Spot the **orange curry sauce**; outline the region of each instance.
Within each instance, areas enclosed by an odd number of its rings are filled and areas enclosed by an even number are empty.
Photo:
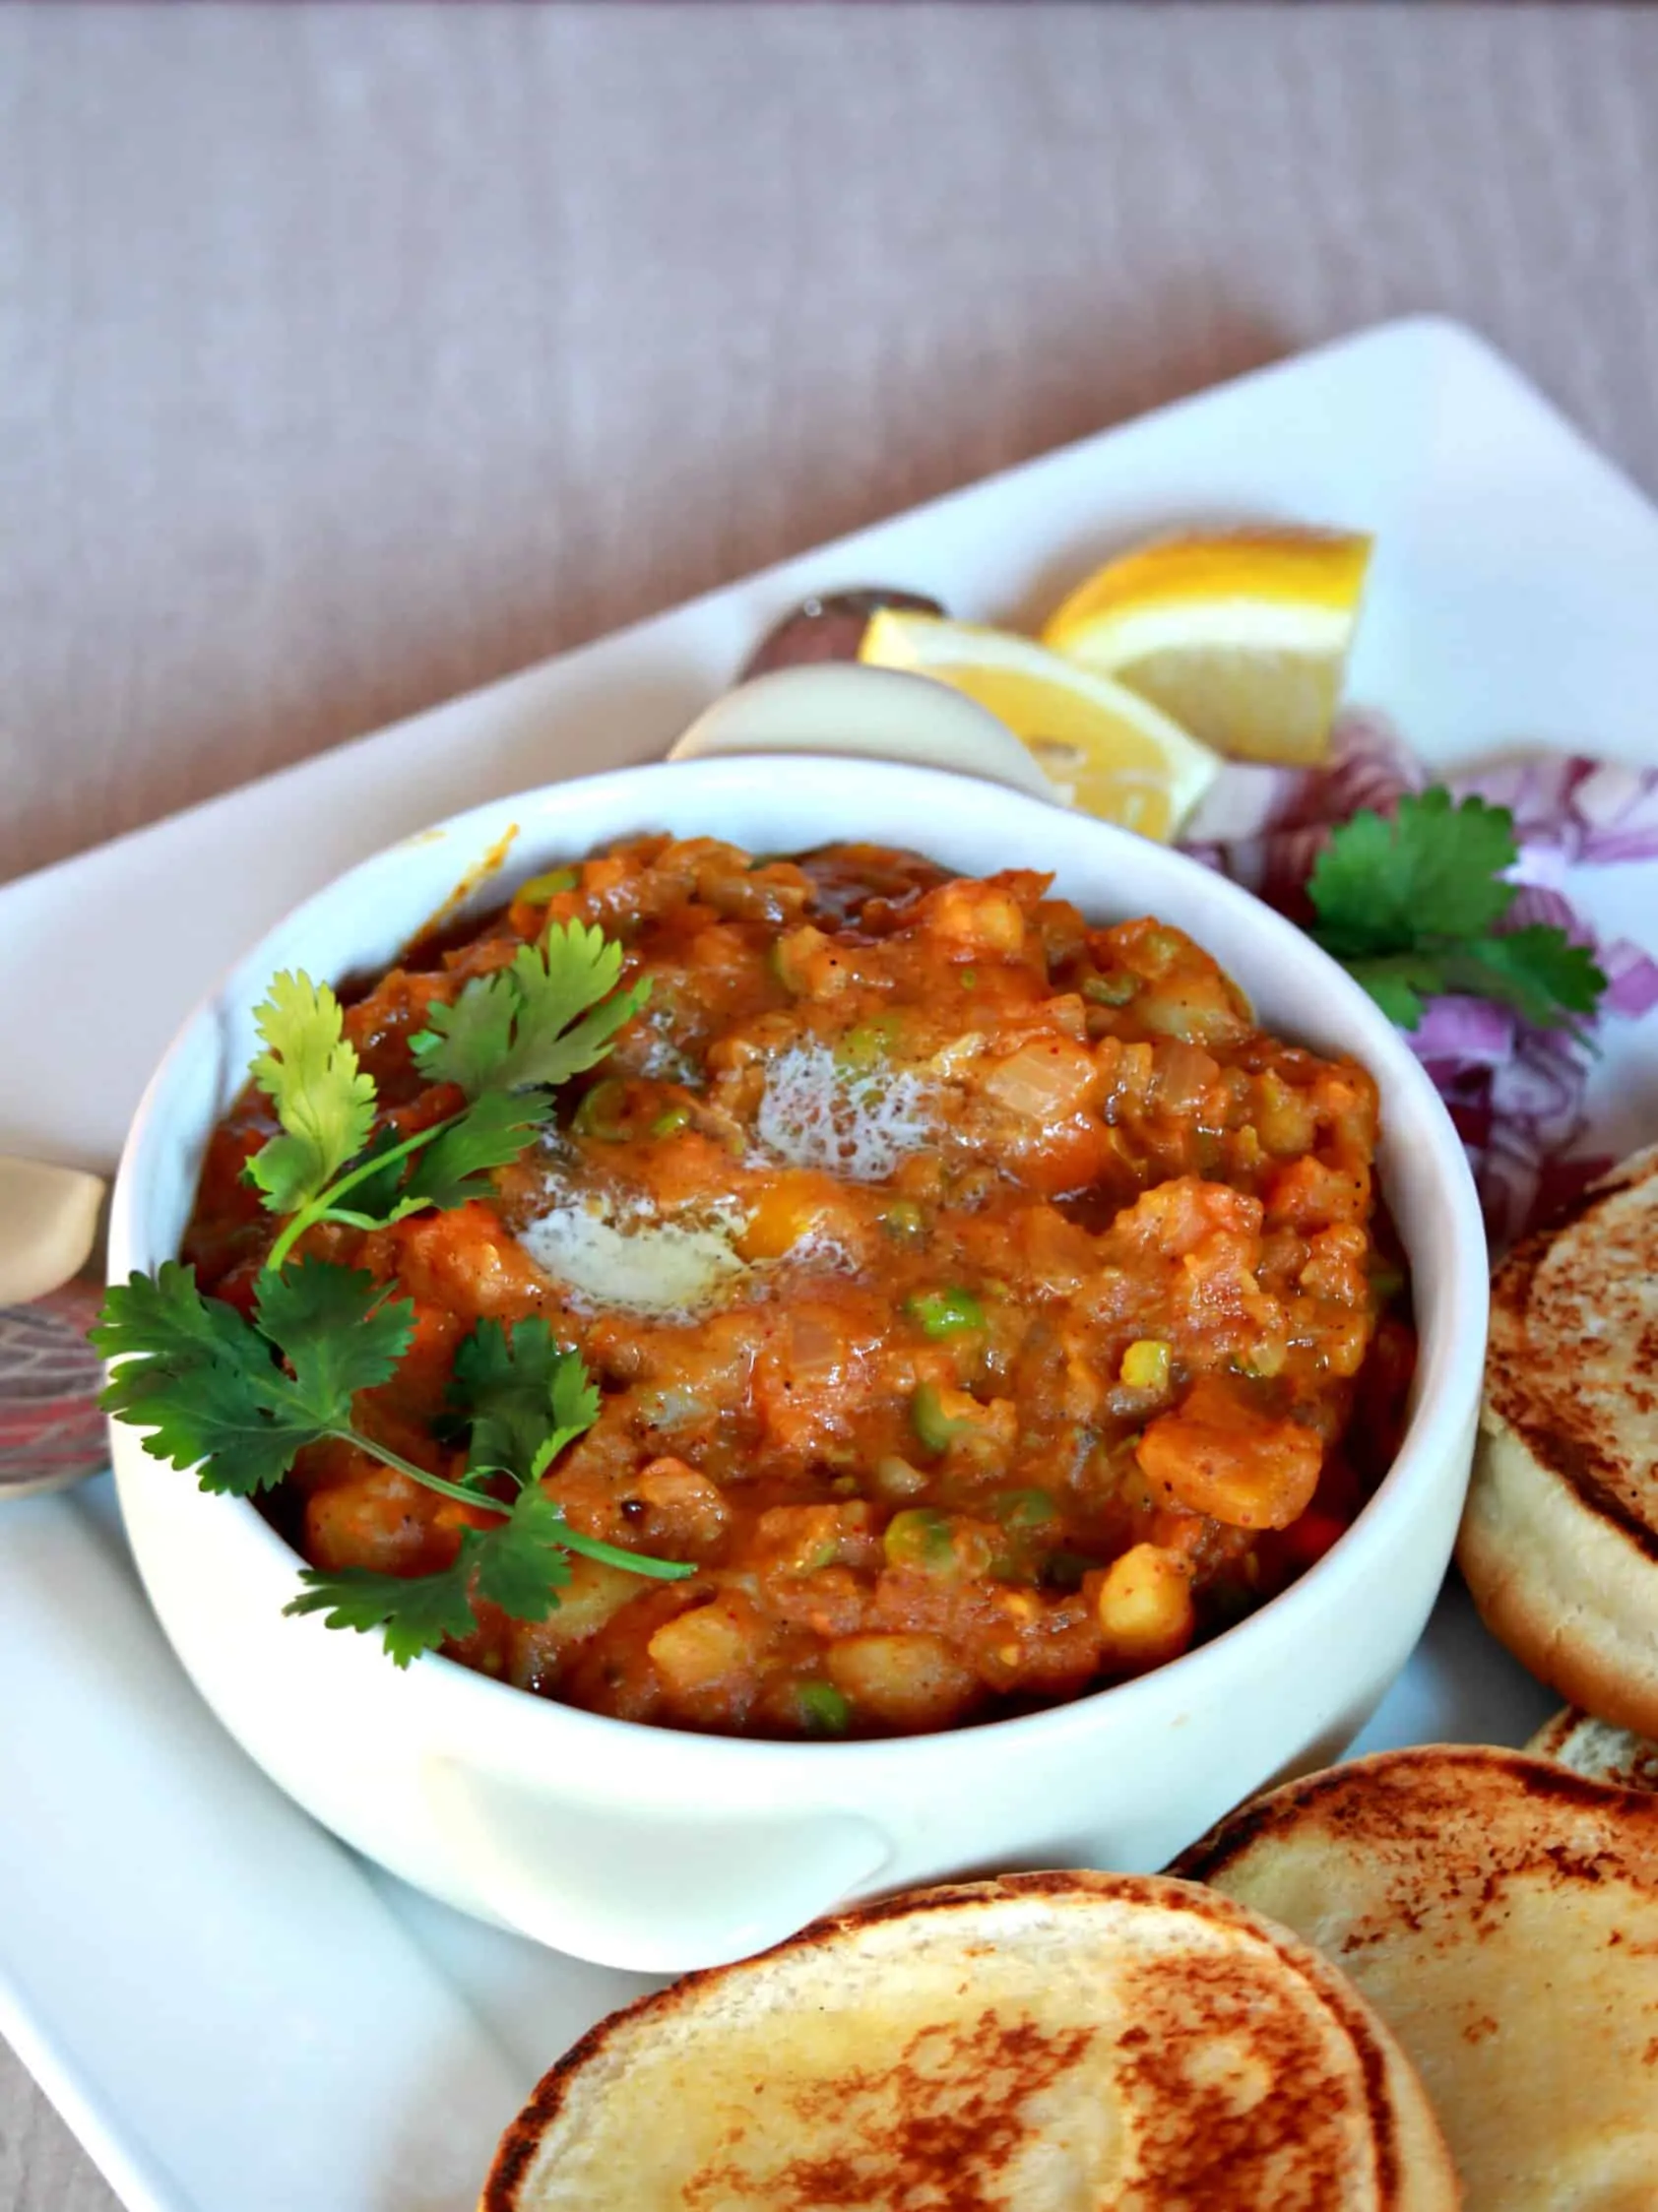
[[[929,1731],[1059,1701],[1163,1661],[1245,1613],[1322,1552],[1352,1519],[1396,1448],[1413,1357],[1398,1252],[1372,1184],[1377,1097],[1367,1071],[1265,1036],[1217,963],[1179,931],[1148,918],[1093,928],[1034,871],[964,882],[913,854],[861,846],[762,862],[719,842],[647,837],[544,880],[460,943],[419,948],[349,1005],[348,1033],[378,1083],[382,1113],[408,1131],[456,1109],[457,1092],[424,1086],[407,1047],[426,1009],[569,916],[601,923],[653,992],[602,1067],[571,1085],[547,1139],[497,1178],[497,1198],[372,1232],[316,1230],[305,1246],[395,1281],[416,1303],[416,1338],[394,1380],[357,1400],[357,1425],[433,1472],[456,1472],[458,1454],[437,1437],[454,1346],[478,1317],[544,1316],[603,1385],[603,1415],[544,1478],[576,1530],[698,1567],[694,1579],[662,1585],[578,1557],[560,1608],[537,1625],[479,1607],[480,1628],[449,1655],[530,1690],[631,1720],[726,1733],[861,1735]],[[470,1512],[345,1445],[307,1451],[267,1509],[312,1564],[420,1574],[448,1564]],[[276,1227],[239,1171],[272,1125],[250,1092],[214,1137],[185,1249],[206,1289],[243,1305]]]

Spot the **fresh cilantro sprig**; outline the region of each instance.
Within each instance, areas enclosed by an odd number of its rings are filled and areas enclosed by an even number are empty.
[[[616,994],[624,954],[596,927],[574,919],[549,927],[540,949],[526,944],[507,967],[472,980],[453,1004],[434,1002],[428,1010],[429,1027],[412,1040],[414,1057],[430,1080],[455,1082],[474,1101],[492,1091],[559,1085],[596,1064],[608,1051],[619,1028],[646,1000],[649,980]]]
[[[470,1433],[464,1483],[434,1486],[505,1517],[487,1531],[466,1528],[450,1567],[415,1579],[354,1569],[302,1571],[303,1594],[285,1609],[292,1615],[323,1612],[327,1626],[382,1630],[386,1650],[399,1666],[445,1639],[466,1636],[477,1624],[473,1599],[479,1596],[519,1620],[539,1622],[557,1607],[557,1592],[570,1581],[570,1551],[656,1579],[678,1579],[694,1571],[688,1566],[637,1554],[571,1530],[558,1504],[540,1487],[540,1475],[598,1419],[601,1399],[578,1354],[559,1349],[545,1320],[523,1320],[510,1330],[489,1319],[478,1322],[458,1349],[450,1394],[454,1424]],[[504,1477],[517,1491],[508,1506],[483,1485]]]
[[[353,1395],[387,1381],[413,1339],[414,1307],[365,1273],[307,1256],[258,1282],[253,1319],[199,1291],[193,1268],[174,1262],[110,1289],[91,1340],[112,1368],[102,1405],[143,1431],[146,1452],[183,1472],[194,1468],[202,1489],[247,1497],[281,1483],[304,1447],[330,1439],[344,1441],[463,1506],[500,1516],[496,1527],[463,1529],[455,1561],[435,1574],[407,1578],[356,1569],[302,1571],[303,1594],[285,1609],[289,1614],[325,1611],[329,1625],[382,1630],[385,1648],[397,1664],[476,1628],[475,1594],[527,1622],[544,1620],[569,1577],[572,1551],[657,1579],[677,1579],[693,1570],[616,1548],[572,1529],[538,1480],[553,1459],[596,1422],[600,1398],[578,1354],[558,1349],[545,1320],[522,1321],[511,1331],[481,1321],[459,1348],[451,1403],[471,1438],[465,1481],[455,1483],[404,1457],[355,1423]],[[484,1483],[504,1477],[516,1493],[509,1501],[493,1495]]]
[[[253,1062],[249,1074],[274,1106],[284,1133],[268,1142],[248,1163],[248,1178],[259,1187],[270,1210],[287,1215],[310,1203],[367,1144],[373,1126],[376,1095],[373,1079],[360,1069],[355,1049],[345,1040],[343,1010],[329,985],[313,985],[305,975],[283,972],[274,977],[267,1000],[255,1013],[256,1029],[266,1048]]]
[[[154,1278],[139,1274],[109,1289],[91,1341],[112,1367],[103,1408],[144,1430],[146,1451],[182,1471],[196,1468],[202,1489],[244,1496],[273,1487],[288,1473],[299,1450],[333,1435],[387,1457],[353,1431],[351,1415],[353,1394],[388,1381],[413,1337],[414,1308],[365,1274],[307,1256],[283,1273],[267,1272],[258,1283],[253,1321],[223,1301],[202,1296],[192,1267],[164,1262]]]
[[[521,1322],[510,1334],[499,1322],[485,1317],[457,1349],[450,1404],[470,1427],[468,1483],[503,1472],[520,1484],[537,1481],[556,1457],[597,1421],[601,1399],[578,1355],[559,1350],[545,1322]]]
[[[383,1647],[399,1668],[447,1640],[464,1638],[476,1629],[475,1595],[496,1604],[517,1619],[542,1621],[557,1605],[557,1591],[569,1583],[568,1531],[555,1504],[537,1488],[520,1491],[505,1521],[487,1532],[464,1529],[456,1557],[447,1569],[411,1579],[365,1569],[302,1570],[303,1594],[284,1609],[291,1616],[321,1612],[327,1627],[382,1632]]]
[[[1311,933],[1360,981],[1390,1019],[1409,1031],[1418,1027],[1427,997],[1448,992],[1469,994],[1506,1007],[1538,1026],[1556,1026],[1592,1015],[1608,981],[1589,951],[1553,925],[1537,924],[1506,931],[1498,928],[1517,894],[1506,874],[1519,855],[1509,811],[1471,795],[1457,803],[1442,786],[1401,799],[1394,819],[1365,809],[1334,831],[1307,882],[1316,918]]]
[[[578,1354],[558,1347],[545,1320],[478,1323],[457,1350],[447,1432],[468,1446],[463,1480],[454,1482],[409,1460],[356,1423],[353,1398],[388,1381],[413,1341],[414,1306],[368,1275],[292,1249],[308,1230],[326,1221],[370,1230],[427,1209],[449,1209],[489,1191],[491,1171],[519,1158],[553,1110],[549,1089],[597,1063],[646,996],[647,982],[620,990],[621,949],[575,920],[554,926],[495,975],[471,980],[452,1004],[435,1003],[412,1049],[429,1080],[456,1084],[467,1104],[411,1136],[374,1128],[377,1089],[348,1039],[337,994],[298,972],[279,974],[255,1019],[263,1048],[250,1069],[280,1124],[244,1170],[269,1210],[286,1218],[256,1281],[252,1318],[199,1291],[193,1269],[173,1261],[109,1290],[91,1341],[111,1366],[102,1406],[140,1430],[150,1455],[196,1475],[204,1490],[249,1496],[281,1484],[306,1446],[333,1439],[352,1446],[495,1524],[463,1527],[452,1564],[434,1574],[408,1578],[360,1569],[305,1570],[288,1613],[324,1612],[327,1626],[376,1630],[397,1666],[476,1628],[478,1598],[525,1621],[543,1621],[569,1578],[572,1551],[653,1578],[675,1579],[693,1570],[607,1545],[571,1529],[540,1478],[599,1417],[600,1397]]]
[[[549,926],[539,945],[524,945],[506,969],[470,980],[453,1003],[432,1002],[426,1029],[412,1040],[411,1051],[429,1082],[454,1082],[468,1100],[464,1108],[402,1139],[386,1131],[370,1143],[377,1092],[344,1033],[344,1013],[333,990],[301,974],[280,974],[255,1018],[265,1049],[250,1071],[274,1107],[282,1131],[251,1157],[245,1171],[272,1212],[287,1217],[269,1260],[278,1269],[307,1231],[327,1221],[363,1229],[388,1225],[418,1211],[457,1205],[487,1191],[489,1172],[520,1157],[552,1112],[551,1088],[596,1064],[649,994],[649,979],[619,990],[622,951],[597,928],[574,919]]]

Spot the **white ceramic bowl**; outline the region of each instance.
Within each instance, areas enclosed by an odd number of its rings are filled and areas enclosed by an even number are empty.
[[[399,1674],[371,1639],[282,1616],[301,1562],[249,1504],[204,1495],[116,1424],[112,1443],[122,1508],[150,1597],[185,1666],[225,1726],[284,1788],[349,1843],[453,1904],[588,1959],[658,1972],[721,1962],[777,1940],[839,1900],[973,1868],[1077,1864],[1154,1869],[1261,1782],[1335,1753],[1364,1723],[1417,1642],[1446,1566],[1467,1477],[1484,1347],[1487,1268],[1480,1217],[1460,1147],[1436,1096],[1405,1045],[1355,984],[1292,926],[1238,889],[1171,852],[1000,787],[909,765],[777,757],[710,759],[621,771],[488,804],[378,855],[303,905],[259,944],[184,1028],[142,1102],[113,1195],[111,1274],[152,1269],[177,1251],[208,1132],[240,1086],[254,1046],[251,1011],[284,966],[332,979],[384,967],[459,882],[515,830],[504,870],[477,894],[481,906],[532,873],[630,833],[665,828],[786,853],[842,837],[916,846],[967,873],[1013,864],[1052,869],[1057,890],[1100,918],[1152,913],[1185,929],[1223,960],[1272,1030],[1359,1055],[1381,1085],[1383,1181],[1411,1258],[1423,1344],[1414,1414],[1399,1460],[1350,1534],[1285,1594],[1209,1645],[1133,1682],[1032,1716],[922,1738],[847,1743],[764,1743],[647,1729],[544,1702],[434,1657]]]

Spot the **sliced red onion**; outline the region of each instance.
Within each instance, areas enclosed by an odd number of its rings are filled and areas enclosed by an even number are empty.
[[[1561,928],[1574,941],[1592,944],[1595,940],[1592,932],[1578,915],[1563,892],[1547,884],[1519,879],[1513,902],[1498,926],[1499,930],[1511,930],[1535,924],[1546,924]]]
[[[1570,860],[1599,864],[1658,858],[1658,770],[1598,761],[1575,755],[1551,755],[1497,763],[1452,780],[1450,789],[1459,796],[1474,794],[1507,807],[1513,816],[1516,836],[1522,846],[1534,843],[1555,847]]]
[[[1493,1068],[1503,1064],[1514,1054],[1518,1019],[1510,1010],[1471,996],[1446,994],[1429,1001],[1416,1031],[1407,1033],[1413,1050],[1431,1070],[1438,1065],[1450,1068]]]
[[[1601,945],[1598,958],[1609,983],[1602,1007],[1626,1018],[1639,1018],[1658,1006],[1658,964],[1639,946],[1625,938]]]
[[[1513,1056],[1493,1072],[1492,1093],[1494,1112],[1532,1125],[1550,1149],[1558,1149],[1577,1133],[1585,1083],[1584,1058],[1576,1040],[1566,1031],[1538,1029],[1522,1025]]]

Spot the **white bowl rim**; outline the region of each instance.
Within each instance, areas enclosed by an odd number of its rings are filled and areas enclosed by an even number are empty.
[[[781,1739],[690,1731],[598,1714],[515,1687],[432,1651],[414,1662],[396,1686],[439,1707],[458,1699],[497,1738],[497,1726],[563,1738],[562,1755],[586,1742],[649,1750],[658,1788],[675,1767],[714,1758],[785,1777],[790,1768],[874,1776],[901,1761],[934,1764],[958,1755],[962,1744],[994,1744],[1015,1732],[1023,1743],[1092,1729],[1105,1700],[1126,1721],[1131,1710],[1195,1704],[1221,1686],[1242,1643],[1289,1642],[1340,1582],[1362,1579],[1363,1531],[1378,1538],[1418,1508],[1418,1491],[1434,1486],[1436,1463],[1471,1414],[1474,1388],[1456,1339],[1477,1315],[1481,1346],[1490,1275],[1483,1219],[1464,1150],[1442,1101],[1409,1046],[1355,980],[1302,930],[1246,890],[1172,847],[1156,845],[1103,821],[1057,808],[1108,849],[1204,877],[1209,897],[1293,959],[1324,968],[1326,988],[1345,1002],[1371,1035],[1364,1064],[1408,1089],[1433,1135],[1443,1192],[1446,1246],[1438,1264],[1455,1329],[1420,1346],[1412,1411],[1398,1454],[1343,1538],[1281,1592],[1208,1641],[1140,1675],[1030,1712],[915,1735],[847,1739]],[[160,1136],[151,1108],[175,1057],[268,943],[316,901],[336,896],[347,883],[393,865],[402,852],[565,795],[740,782],[748,756],[723,755],[701,759],[650,762],[531,788],[470,807],[381,848],[299,901],[238,958],[181,1024],[140,1102],[121,1159],[111,1209],[110,1261],[153,1267],[170,1254],[132,1258],[127,1219],[137,1160]],[[942,805],[954,792],[989,790],[1019,817],[1048,803],[971,776],[931,767],[863,758],[859,776]],[[291,1583],[304,1559],[264,1518],[252,1500],[192,1492],[223,1515],[226,1544],[238,1544]],[[768,755],[767,764],[845,774],[846,760],[832,754]],[[326,1629],[349,1649],[365,1638]]]

